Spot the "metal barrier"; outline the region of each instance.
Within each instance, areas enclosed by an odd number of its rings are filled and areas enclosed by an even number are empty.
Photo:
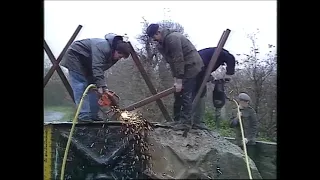
[[[143,173],[145,168],[146,158],[146,154],[141,154],[138,150],[140,145],[134,136],[126,135],[122,132],[125,128],[124,124],[117,122],[98,123],[79,123],[76,128],[74,136],[72,139],[71,146],[67,160],[65,175],[65,179],[84,179],[88,180],[101,179],[136,179],[147,178]],[[69,123],[48,123],[44,125],[44,180],[54,180],[60,178],[61,165],[66,144],[71,124]]]

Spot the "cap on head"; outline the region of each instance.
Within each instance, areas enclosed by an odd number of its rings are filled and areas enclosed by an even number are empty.
[[[150,24],[147,28],[146,33],[149,37],[153,37],[157,32],[159,28],[159,25],[157,24]]]
[[[249,95],[245,93],[241,93],[238,95],[238,99],[244,101],[251,101],[251,99]]]

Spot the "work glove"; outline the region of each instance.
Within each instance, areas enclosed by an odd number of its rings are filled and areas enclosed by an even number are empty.
[[[182,79],[178,79],[174,78],[175,79],[175,83],[174,84],[176,92],[181,92],[182,88]]]
[[[102,86],[104,87],[98,87],[98,93],[101,95],[109,90],[108,89],[106,86]]]
[[[225,82],[230,82],[231,81],[231,77],[233,76],[225,74],[224,77]]]
[[[230,75],[225,74],[221,75],[210,75],[212,76],[211,81],[223,79],[226,81],[224,82],[228,82],[226,83],[230,82],[232,76]]]

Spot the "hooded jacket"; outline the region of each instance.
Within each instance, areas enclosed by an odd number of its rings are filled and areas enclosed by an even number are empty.
[[[60,65],[66,67],[70,71],[74,71],[85,76],[90,83],[95,83],[98,87],[102,87],[106,86],[104,72],[105,71],[114,65],[118,61],[112,59],[113,49],[114,51],[117,40],[122,40],[122,37],[112,33],[105,35],[105,39],[96,38],[92,38],[80,40],[73,42],[67,51],[63,58]]]
[[[212,72],[216,70],[218,68],[225,63],[226,63],[227,67],[226,68],[226,74],[229,75],[233,75],[235,72],[235,57],[228,51],[224,49],[222,49],[221,53],[220,53],[218,58],[212,71]],[[203,70],[205,71],[209,64],[214,53],[217,48],[215,47],[212,47],[208,48],[202,49],[198,51],[204,63],[204,67]]]
[[[161,32],[162,38],[157,48],[163,56],[169,65],[170,65],[173,77],[180,79],[188,78],[192,78],[196,76],[201,70],[203,66],[203,62],[199,54],[193,44],[181,33],[172,31],[168,29],[163,29]]]

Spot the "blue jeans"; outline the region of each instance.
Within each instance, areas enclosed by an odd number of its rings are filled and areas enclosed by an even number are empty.
[[[97,92],[90,90],[84,98],[81,110],[80,111],[78,118],[80,119],[84,119],[86,120],[91,119],[95,120],[98,119],[98,114],[99,108]],[[78,107],[80,102],[80,101],[85,90],[89,84],[85,76],[73,71],[69,71],[69,79],[74,95],[75,102]]]

